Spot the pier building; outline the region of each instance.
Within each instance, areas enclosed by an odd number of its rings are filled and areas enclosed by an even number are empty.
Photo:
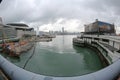
[[[88,47],[97,51],[97,55],[98,54],[100,58],[104,65],[105,64],[106,66],[110,66],[111,64],[115,64],[114,63],[119,61],[120,59],[120,36],[117,36],[116,33],[115,29],[114,24],[112,24],[96,20],[96,22],[94,22],[88,25],[85,25],[85,32],[84,32],[79,36],[76,37],[78,38],[73,38],[73,44],[81,47]],[[116,76],[120,74],[120,70],[119,69],[116,73],[116,74],[113,78],[117,77]],[[108,80],[109,79],[102,79],[104,80]],[[109,72],[107,76],[109,75],[110,77]],[[102,77],[104,76],[99,75]],[[110,80],[114,80],[112,79],[111,79]],[[116,65],[115,67],[117,67]]]
[[[84,30],[85,30],[84,34],[91,34],[96,35],[94,34],[101,35],[116,35],[115,27],[114,24],[109,23],[101,21],[100,22],[97,18],[96,21],[92,23],[85,25],[83,26],[85,26]]]

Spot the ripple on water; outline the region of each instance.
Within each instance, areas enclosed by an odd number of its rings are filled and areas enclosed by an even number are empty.
[[[103,66],[99,58],[94,51],[90,50],[91,49],[77,47],[72,45],[72,39],[74,36],[58,36],[51,42],[41,42],[36,44],[36,47],[34,56],[30,60],[27,65],[25,69],[39,74],[50,76],[77,76],[93,72],[98,70],[102,68],[103,68]],[[29,52],[22,54],[19,61],[15,62],[13,60],[15,59],[9,59],[10,61],[12,60],[12,62],[21,67],[24,66],[24,65],[26,61],[30,56],[32,54],[33,50],[30,50]],[[45,78],[45,80],[51,80],[53,79]]]

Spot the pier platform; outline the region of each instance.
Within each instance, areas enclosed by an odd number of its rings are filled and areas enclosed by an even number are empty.
[[[101,50],[101,52],[105,58],[106,58],[109,63],[110,64],[111,64],[118,60],[119,58],[120,60],[120,36],[116,36],[102,35],[97,36],[99,35],[82,35],[81,37],[79,36],[75,39],[73,39],[73,42],[77,42],[78,41],[78,45],[80,42],[77,40],[81,39],[81,41],[85,43],[86,44],[92,45],[96,47],[100,52]]]
[[[118,51],[118,49],[113,47],[113,46],[108,45],[110,44],[100,43],[103,45],[111,51],[114,52],[114,51]]]

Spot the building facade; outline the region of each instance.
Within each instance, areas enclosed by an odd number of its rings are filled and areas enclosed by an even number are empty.
[[[4,25],[2,22],[2,18],[0,16],[0,40],[7,39],[20,38],[21,38],[25,35],[29,35],[32,36],[36,35],[36,33],[33,28],[29,28],[28,25],[20,23],[15,24],[17,23],[8,24]]]
[[[98,33],[102,35],[107,34],[111,35],[115,35],[116,33],[114,24],[112,24],[101,21],[96,20],[96,21],[90,24],[86,25],[85,26],[85,34],[98,34]]]

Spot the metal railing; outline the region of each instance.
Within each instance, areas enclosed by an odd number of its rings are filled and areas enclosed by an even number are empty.
[[[109,66],[103,69],[93,73],[81,76],[69,77],[58,77],[46,76],[37,74],[30,72],[18,67],[15,65],[11,63],[4,58],[0,55],[0,68],[9,76],[11,80],[114,80],[114,79],[116,76],[117,75],[120,73],[120,59],[115,62]]]

